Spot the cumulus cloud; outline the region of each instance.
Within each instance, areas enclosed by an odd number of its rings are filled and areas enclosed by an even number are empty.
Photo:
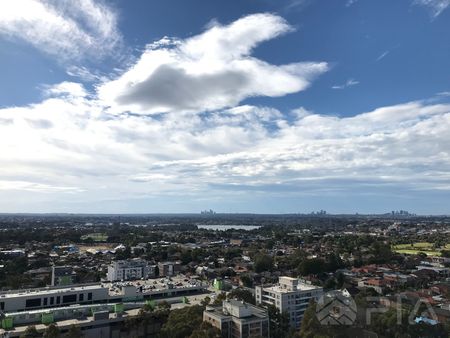
[[[88,55],[92,57],[100,57],[113,51],[121,41],[121,36],[117,29],[117,21],[116,14],[101,1],[85,0],[14,0],[14,1],[0,1],[0,35],[9,38],[22,40],[47,53],[64,60],[78,59]]]
[[[450,6],[450,0],[414,0],[413,4],[423,6],[429,9],[430,12],[433,18],[435,18],[438,16],[445,10]]]
[[[44,86],[44,94],[48,96],[61,96],[80,97],[84,97],[88,95],[87,91],[85,90],[84,86],[79,83],[71,82],[65,82],[59,83],[55,85],[49,86]]]
[[[199,35],[183,40],[166,37],[159,41],[148,46],[137,62],[118,78],[100,86],[98,90],[100,99],[106,104],[117,108],[145,114],[152,114],[176,111],[180,112],[209,111],[235,106],[247,97],[260,96],[278,97],[303,90],[308,87],[314,78],[328,69],[327,62],[302,62],[285,65],[273,65],[251,56],[252,50],[259,44],[292,30],[291,26],[281,17],[270,14],[256,14],[244,17],[226,26],[212,23],[207,31]]]
[[[188,196],[198,198],[216,195],[250,194],[260,192],[270,196],[274,194],[318,195],[348,192],[374,193],[384,188],[395,189],[445,191],[450,190],[450,153],[449,149],[450,105],[414,102],[382,108],[345,118],[320,115],[302,108],[297,109],[287,114],[270,107],[238,106],[228,109],[198,113],[188,112],[146,116],[135,114],[109,115],[101,102],[86,96],[69,95],[70,100],[55,91],[53,96],[33,106],[0,109],[0,117],[8,123],[0,123],[0,197],[12,190],[59,196],[68,194],[79,203],[89,203],[100,200],[131,199],[152,196]],[[78,93],[80,89],[66,84],[61,87],[74,88]]]

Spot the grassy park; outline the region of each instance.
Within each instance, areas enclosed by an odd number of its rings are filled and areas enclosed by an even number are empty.
[[[446,244],[445,247],[438,248],[434,247],[434,243],[424,242],[415,242],[417,243],[405,244],[401,244],[393,245],[392,250],[398,253],[415,255],[421,252],[425,253],[428,256],[440,256],[442,250],[450,250],[450,244]]]
[[[91,239],[95,242],[104,242],[108,240],[108,236],[104,233],[92,233],[84,235],[80,238],[83,240]]]

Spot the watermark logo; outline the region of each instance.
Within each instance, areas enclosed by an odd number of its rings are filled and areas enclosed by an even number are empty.
[[[349,293],[345,290],[335,290],[325,293],[319,300],[316,307],[316,315],[319,321],[323,325],[351,325],[355,322],[357,314],[357,307],[355,302]]]
[[[371,325],[373,318],[378,315],[382,315],[389,311],[393,311],[396,317],[396,325],[402,325],[406,323],[412,325],[423,322],[432,325],[439,323],[438,318],[433,307],[428,299],[424,298],[417,298],[413,307],[411,305],[403,306],[403,298],[399,295],[395,301],[389,298],[380,296],[376,297],[364,297],[366,305],[360,308],[361,312],[359,318],[364,321],[366,325]],[[344,325],[349,326],[355,323],[357,316],[357,306],[354,300],[345,288],[344,290],[335,290],[324,293],[317,303],[316,308],[316,317],[322,325]]]

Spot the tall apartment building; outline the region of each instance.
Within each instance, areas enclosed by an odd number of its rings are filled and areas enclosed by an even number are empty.
[[[208,306],[203,314],[203,320],[209,323],[220,330],[223,338],[243,338],[254,337],[269,338],[269,318],[266,310],[241,301],[233,300],[223,301],[222,307],[216,307]]]
[[[308,306],[311,299],[317,301],[323,294],[323,288],[308,284],[296,278],[286,277],[280,277],[278,284],[269,286],[256,286],[255,291],[256,304],[272,304],[282,312],[287,312],[289,315],[291,328],[299,328],[301,324],[305,310]]]
[[[108,266],[107,279],[110,281],[135,280],[144,278],[145,279],[155,277],[156,267],[149,265],[147,261],[140,259],[133,259],[129,260],[114,261]]]

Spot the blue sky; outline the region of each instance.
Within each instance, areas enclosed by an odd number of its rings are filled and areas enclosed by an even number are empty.
[[[445,41],[450,27],[450,0],[339,0],[232,0],[99,1],[87,0],[14,0],[0,3],[0,212],[197,212],[208,207],[220,212],[288,213],[325,209],[330,212],[367,213],[404,209],[423,214],[449,214],[450,189],[450,44]]]

